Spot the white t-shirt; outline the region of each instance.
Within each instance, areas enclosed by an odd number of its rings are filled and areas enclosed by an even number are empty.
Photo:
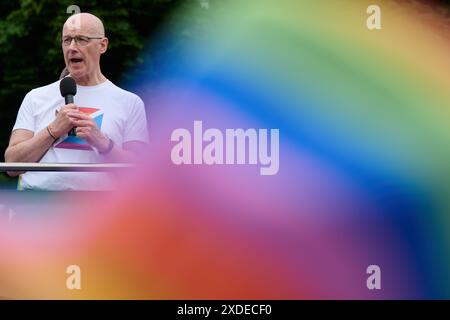
[[[144,103],[137,95],[119,88],[108,80],[98,85],[92,86],[77,86],[77,92],[74,98],[74,103],[80,107],[80,111],[87,113],[95,120],[102,133],[109,137],[118,146],[122,147],[125,142],[134,141],[148,142],[148,134]],[[115,181],[113,173],[101,172],[30,172],[23,173],[19,180],[19,189],[61,190],[108,190],[115,189]],[[25,97],[21,105],[13,130],[20,129],[25,129],[36,133],[44,129],[55,119],[56,113],[66,103],[60,93],[59,80],[49,85],[31,90]],[[45,154],[39,163],[104,163],[104,157],[84,140],[75,136],[65,136],[60,138]]]

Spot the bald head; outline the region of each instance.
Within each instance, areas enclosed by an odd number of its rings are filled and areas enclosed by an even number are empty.
[[[104,26],[101,20],[97,17],[89,13],[81,13],[70,16],[64,24],[62,32],[62,48],[67,69],[72,77],[76,80],[77,84],[82,85],[92,85],[100,83],[106,79],[101,72],[100,67],[100,56],[106,52],[108,44],[108,40],[105,36]]]
[[[63,31],[76,32],[83,32],[89,34],[87,35],[92,35],[104,37],[105,33],[104,27],[102,22],[99,18],[92,14],[88,13],[78,13],[80,14],[75,14],[69,17],[66,21],[63,27]]]

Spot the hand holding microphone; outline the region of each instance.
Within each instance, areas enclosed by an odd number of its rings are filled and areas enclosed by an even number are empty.
[[[60,91],[61,95],[65,98],[65,104],[60,110],[55,113],[56,118],[47,128],[50,134],[55,140],[61,136],[69,132],[75,135],[75,132],[72,119],[69,114],[74,111],[78,111],[78,107],[74,104],[74,96],[76,95],[77,89],[75,81],[72,77],[64,77],[60,82]]]
[[[56,131],[54,135],[58,137],[66,133],[70,130],[69,135],[77,136],[87,141],[91,145],[95,147],[100,153],[105,153],[110,152],[114,145],[113,141],[105,136],[98,127],[95,121],[89,116],[80,112],[78,107],[74,103],[74,97],[77,91],[76,84],[73,78],[69,77],[64,77],[60,83],[60,91],[65,100],[66,105],[59,110],[56,115],[56,118],[53,123],[54,127],[60,129],[60,131]]]
[[[69,113],[73,111],[78,111],[78,107],[74,103],[74,97],[77,92],[77,88],[75,80],[71,77],[64,77],[60,82],[60,92],[62,97],[64,97],[66,105],[56,114],[55,125],[59,125],[63,133],[62,134],[69,132],[69,135],[76,136],[76,130],[71,123],[69,124],[71,119]]]
[[[57,111],[56,117],[53,122],[49,124],[49,128],[53,135],[58,138],[64,135],[70,131],[74,130],[73,122],[73,118],[71,116],[71,112],[78,112],[78,107],[74,104],[69,104],[62,107],[58,113]]]

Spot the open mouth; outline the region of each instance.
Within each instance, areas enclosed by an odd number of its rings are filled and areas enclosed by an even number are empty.
[[[69,59],[69,60],[72,65],[78,65],[82,63],[83,61],[83,59],[79,58],[73,58]]]

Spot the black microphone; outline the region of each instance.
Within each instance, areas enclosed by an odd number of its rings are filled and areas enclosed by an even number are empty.
[[[65,103],[66,105],[74,102],[74,97],[77,93],[77,89],[75,80],[71,77],[64,77],[60,82],[60,89],[61,97],[62,95],[65,99]]]
[[[71,77],[64,77],[60,82],[60,89],[61,97],[62,95],[65,99],[65,103],[66,105],[72,103],[74,103],[74,96],[76,95],[77,89],[75,80]],[[72,128],[69,133],[69,136],[76,136],[76,128]]]

